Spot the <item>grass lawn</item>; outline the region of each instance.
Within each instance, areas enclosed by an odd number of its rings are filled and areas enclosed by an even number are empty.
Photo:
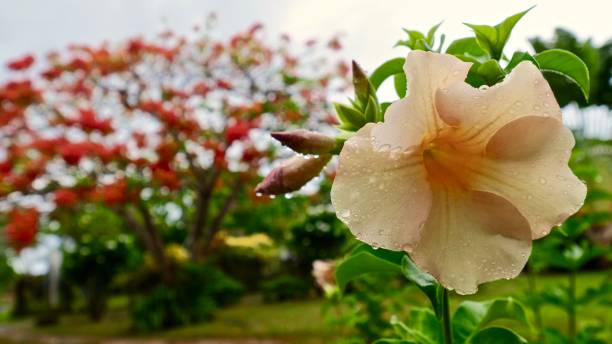
[[[78,314],[62,316],[60,324],[44,328],[33,328],[30,320],[5,324],[7,326],[20,328],[24,331],[33,331],[42,335],[58,335],[94,338],[149,338],[173,340],[203,338],[270,338],[282,340],[291,343],[305,343],[310,344],[329,343],[350,333],[350,329],[333,326],[324,319],[321,308],[325,301],[317,299],[273,304],[263,304],[255,297],[246,297],[240,304],[218,311],[214,320],[162,332],[144,335],[131,333],[129,316],[125,308],[125,298],[113,299],[111,310],[100,323],[91,323],[86,316]],[[455,307],[464,299],[476,300],[489,298],[493,296],[505,296],[523,293],[527,290],[527,280],[524,276],[510,281],[505,280],[483,285],[478,295],[467,297],[455,296],[451,302]],[[611,307],[592,303],[588,308],[579,310],[579,327],[595,323],[602,324],[612,330]],[[563,330],[567,321],[565,314],[557,308],[547,305],[543,310],[544,322],[546,326],[556,327]],[[598,285],[604,278],[604,273],[584,273],[579,276],[578,283],[579,295],[587,288]],[[542,289],[565,282],[564,276],[542,276],[538,281],[538,288]],[[530,335],[529,329],[512,323],[507,324],[526,336]],[[409,298],[419,303],[425,303],[425,299],[416,293]],[[608,338],[612,343],[612,335],[608,332]]]

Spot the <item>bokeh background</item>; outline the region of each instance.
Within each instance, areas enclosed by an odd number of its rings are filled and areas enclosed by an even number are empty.
[[[603,194],[584,213],[565,224],[564,232],[536,245],[532,260],[521,278],[485,285],[475,299],[512,294],[525,302],[539,327],[566,334],[569,316],[564,299],[571,281],[577,282],[577,294],[585,296],[578,317],[578,328],[601,342],[612,341],[610,247],[612,228],[610,224],[612,181],[612,113],[612,49],[611,2],[595,0],[569,1],[368,1],[346,0],[276,1],[198,0],[18,1],[0,0],[0,87],[46,70],[45,54],[76,44],[116,46],[138,36],[156,43],[160,33],[170,31],[192,42],[202,37],[200,27],[216,41],[228,43],[261,22],[256,35],[267,47],[283,45],[281,35],[289,35],[292,41],[277,52],[283,56],[293,56],[309,68],[297,72],[285,66],[270,68],[283,77],[282,87],[301,104],[295,110],[305,116],[268,125],[256,122],[238,139],[228,138],[227,131],[267,113],[277,117],[288,115],[287,104],[249,95],[239,99],[242,108],[237,116],[226,106],[213,107],[223,130],[205,135],[208,142],[218,136],[228,147],[235,141],[247,142],[224,157],[246,164],[245,152],[250,144],[256,146],[258,163],[246,172],[226,166],[227,178],[212,194],[213,212],[218,212],[231,191],[228,185],[237,174],[245,180],[236,206],[220,225],[218,238],[210,243],[212,253],[192,261],[182,225],[194,204],[177,200],[194,190],[183,183],[176,193],[163,194],[162,200],[145,197],[153,212],[164,241],[163,250],[180,276],[174,284],[155,274],[155,258],[138,242],[129,224],[112,214],[118,204],[96,203],[85,210],[51,216],[43,215],[58,212],[52,197],[37,199],[27,204],[44,209],[36,239],[17,249],[4,240],[0,246],[0,343],[145,343],[152,342],[211,343],[367,343],[390,330],[390,315],[407,315],[410,305],[427,302],[410,285],[390,277],[368,277],[355,282],[342,298],[333,289],[333,264],[358,243],[335,217],[327,196],[333,175],[333,165],[312,183],[288,197],[264,198],[251,194],[255,184],[288,153],[266,135],[269,130],[305,125],[326,133],[334,133],[331,102],[344,101],[351,92],[346,73],[351,60],[357,60],[367,72],[374,70],[382,61],[407,54],[407,49],[393,45],[404,36],[402,27],[424,31],[441,21],[447,41],[471,35],[464,22],[493,24],[514,13],[536,5],[515,27],[506,51],[524,50],[532,52],[555,47],[572,50],[591,67],[591,103],[586,103],[572,85],[560,79],[550,78],[564,111],[564,120],[574,131],[579,141],[572,166],[578,175]],[[27,72],[12,71],[5,64],[28,54],[35,56],[38,62]],[[563,257],[575,248],[574,242],[586,253],[579,266],[569,266]],[[241,88],[224,86],[215,75],[216,104]],[[0,131],[0,162],[16,139],[7,131]],[[394,100],[393,84],[384,84],[379,94],[382,100]],[[9,209],[17,197],[9,192],[0,196],[3,211]],[[6,232],[13,220],[3,215],[0,232]],[[309,104],[303,90],[323,94]],[[217,149],[190,137],[180,142],[196,141],[209,151]],[[182,107],[180,95],[170,99],[174,107]],[[117,122],[126,112],[106,116]],[[271,104],[267,110],[255,110],[259,103]],[[337,80],[329,88],[321,79]],[[296,85],[286,77],[301,76]],[[324,42],[311,49],[310,40]],[[309,56],[310,49],[326,61]],[[318,73],[329,68],[329,76]],[[72,173],[84,167],[77,164]],[[178,152],[189,151],[181,145]],[[27,216],[16,221],[24,224]]]

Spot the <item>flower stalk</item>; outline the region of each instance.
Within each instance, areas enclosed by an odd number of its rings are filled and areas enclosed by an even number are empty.
[[[442,321],[444,337],[444,344],[452,344],[452,331],[450,314],[449,299],[449,293],[448,289],[444,288],[443,293],[443,304]]]

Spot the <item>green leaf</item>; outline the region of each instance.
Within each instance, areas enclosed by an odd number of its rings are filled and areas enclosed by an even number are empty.
[[[337,114],[340,120],[342,129],[355,131],[365,125],[365,118],[363,114],[353,108],[339,103],[335,103],[334,106]]]
[[[395,76],[394,77],[394,84],[397,95],[401,98],[405,97],[407,89],[407,81],[406,76],[404,72],[393,75]]]
[[[443,342],[443,335],[441,323],[433,312],[426,308],[412,308],[410,312],[411,326],[413,330],[418,331],[420,335],[427,339],[427,343],[437,344]]]
[[[525,61],[530,61],[536,65],[538,67],[538,63],[533,56],[526,52],[516,51],[513,55],[511,59],[505,68],[505,72],[508,73],[512,71],[520,62]]]
[[[373,342],[373,344],[419,344],[415,342],[403,339],[387,338],[381,338],[383,339],[379,339]]]
[[[481,48],[477,42],[476,38],[472,37],[468,37],[466,38],[458,39],[452,42],[446,49],[446,53],[454,55],[466,62],[481,63],[489,59],[490,57],[486,51]]]
[[[486,25],[480,25],[465,23],[466,25],[474,30],[478,44],[493,58],[497,60],[501,59],[503,53],[503,49],[509,38],[512,30],[518,21],[529,11],[534,7],[532,7],[524,11],[516,14],[507,18],[500,23],[494,26]]]
[[[435,25],[428,31],[426,39],[430,47],[434,47],[433,46],[435,42],[435,34],[438,29],[442,23],[441,21],[440,23],[439,23]]]
[[[399,73],[403,73],[403,66],[405,62],[405,58],[395,58],[385,62],[376,69],[370,76],[370,80],[374,88],[377,90],[384,81],[388,78],[394,75]]]
[[[408,326],[399,320],[396,316],[392,316],[390,323],[393,327],[396,335],[405,340],[420,344],[435,344],[442,343],[443,339],[443,336],[441,323],[433,312],[429,309],[421,307],[412,307],[410,311],[410,326]]]
[[[408,279],[416,284],[419,288],[429,299],[437,316],[441,318],[443,303],[442,297],[444,289],[433,276],[419,270],[412,260],[406,255],[401,262],[401,269],[404,276]]]
[[[509,329],[500,327],[490,327],[476,333],[467,343],[472,344],[523,344],[528,342],[526,340],[515,332]]]
[[[496,60],[491,59],[480,65],[477,69],[478,75],[482,77],[485,81],[487,85],[491,86],[495,84],[501,80],[506,76],[504,71]]]
[[[366,122],[377,122],[380,117],[379,113],[380,111],[378,104],[378,103],[374,97],[370,96],[368,100],[367,105],[365,109],[365,116]]]
[[[560,49],[550,49],[535,55],[535,59],[538,63],[540,68],[543,72],[549,72],[559,74],[567,78],[578,86],[586,100],[588,101],[590,89],[590,80],[588,67],[578,56],[566,50]]]
[[[453,329],[453,340],[457,343],[464,343],[479,330],[485,327],[494,321],[501,319],[508,319],[518,321],[526,325],[529,325],[524,307],[521,303],[512,298],[508,297],[483,302],[469,301],[463,301],[453,315],[452,319]]]
[[[358,277],[366,274],[375,273],[401,273],[400,263],[404,253],[391,251],[380,249],[376,250],[367,245],[361,245],[351,252],[351,254],[339,264],[336,270],[336,280],[340,290],[344,290],[348,283]]]

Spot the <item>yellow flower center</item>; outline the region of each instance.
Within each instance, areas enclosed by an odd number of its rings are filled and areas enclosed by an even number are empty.
[[[467,189],[471,178],[470,167],[474,165],[477,161],[476,156],[463,145],[456,138],[452,131],[444,131],[439,133],[434,137],[427,135],[424,138],[421,145],[423,161],[427,172],[428,179],[433,186],[440,186]]]

